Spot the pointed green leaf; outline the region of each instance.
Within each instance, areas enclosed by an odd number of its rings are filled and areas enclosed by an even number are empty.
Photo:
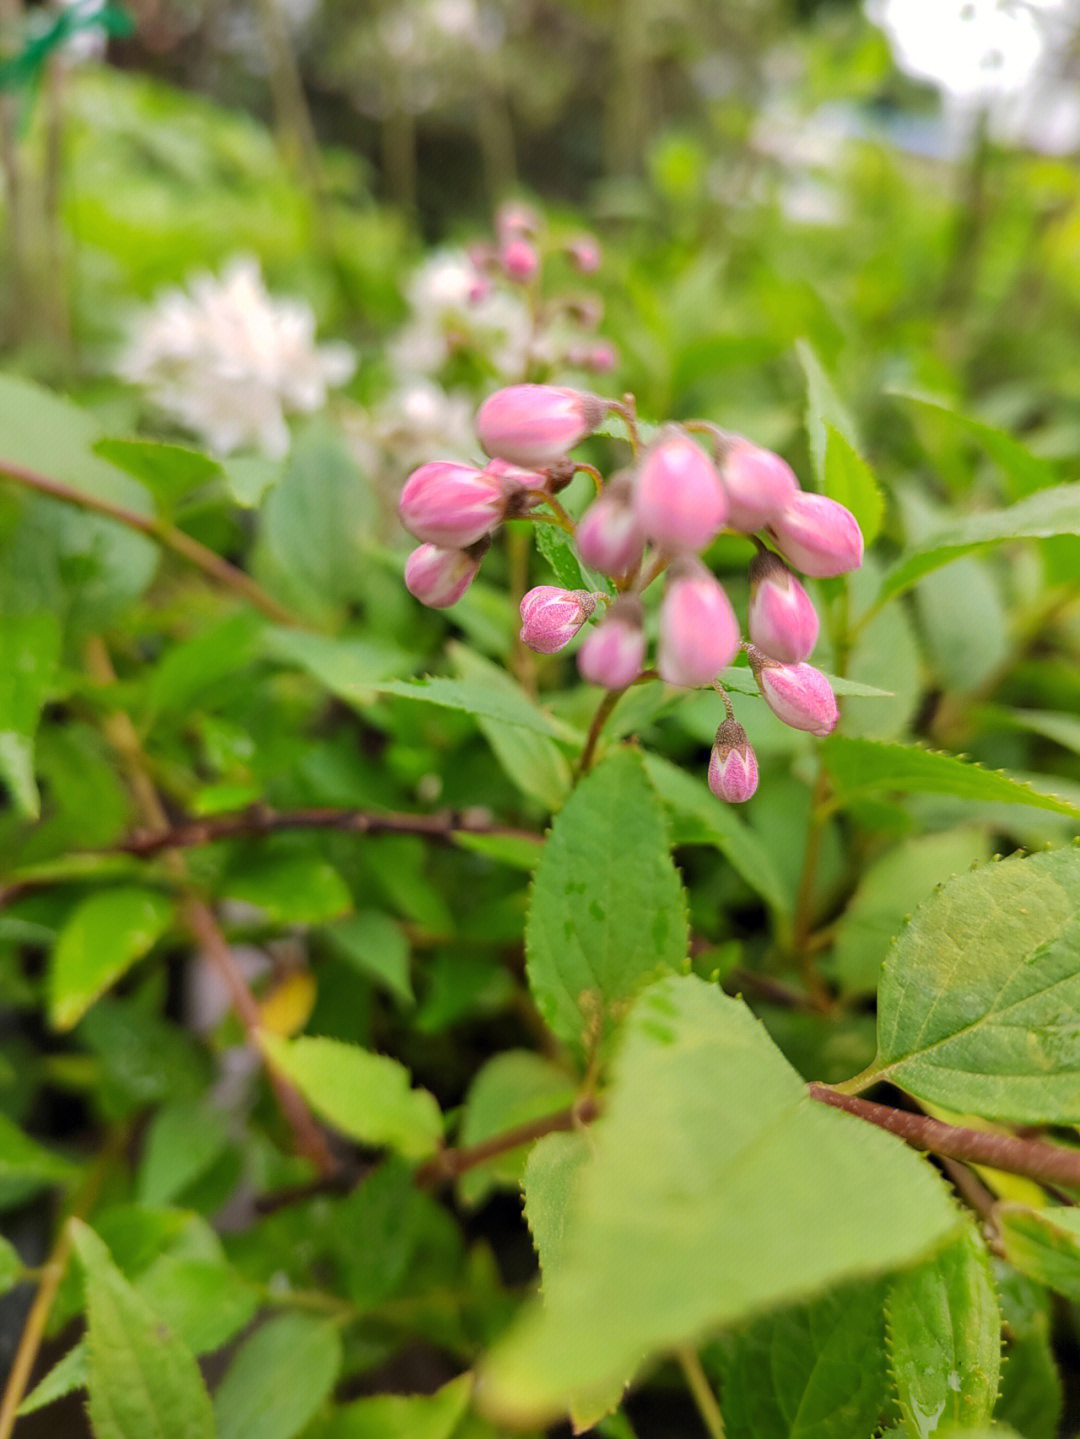
[[[336,921],[322,930],[334,951],[362,973],[386,989],[403,1003],[411,1005],[415,1002],[410,973],[410,946],[401,927],[390,915],[374,910],[365,910]]]
[[[990,864],[947,881],[917,912],[886,956],[879,993],[877,1073],[915,1095],[957,1111],[1022,1123],[1080,1122],[1080,850],[1072,848]]]
[[[819,488],[825,493],[831,493],[826,489],[828,432],[830,428],[854,450],[859,448],[854,420],[849,410],[840,398],[812,345],[804,338],[796,341],[796,352],[806,378],[807,394],[806,428],[815,475]],[[844,502],[840,496],[831,496]]]
[[[163,1107],[155,1116],[146,1133],[138,1183],[139,1203],[150,1206],[169,1204],[218,1160],[228,1142],[228,1130],[224,1115],[201,1101],[179,1099]]]
[[[266,656],[279,663],[294,666],[305,671],[329,692],[349,704],[369,704],[377,688],[392,677],[409,673],[417,665],[417,658],[389,640],[379,636],[351,637],[333,637],[296,630],[271,627],[264,632],[263,645]]]
[[[473,1382],[471,1374],[466,1373],[453,1380],[431,1395],[379,1395],[354,1401],[337,1409],[332,1417],[313,1431],[310,1439],[452,1439],[468,1407]]]
[[[28,1180],[46,1183],[65,1183],[76,1177],[79,1171],[67,1160],[40,1145],[24,1133],[7,1115],[0,1112],[0,1182],[11,1180]]]
[[[173,901],[156,890],[132,887],[118,887],[98,891],[77,906],[59,932],[51,959],[48,988],[51,1023],[61,1031],[74,1027],[93,1003],[137,960],[147,953],[173,922]]]
[[[262,909],[274,921],[285,924],[315,924],[349,913],[353,907],[352,896],[340,874],[328,861],[309,851],[268,853],[264,850],[257,855],[240,860],[230,868],[220,883],[221,892],[233,899],[238,899]]]
[[[224,472],[220,463],[210,456],[191,448],[175,444],[137,439],[107,437],[96,441],[92,448],[94,453],[143,482],[165,509],[171,508],[179,499],[214,480],[223,479]]]
[[[290,1042],[264,1033],[260,1042],[270,1061],[295,1084],[309,1104],[329,1124],[360,1143],[393,1148],[409,1159],[421,1160],[434,1152],[442,1138],[443,1122],[439,1107],[429,1091],[411,1088],[409,1072],[398,1061],[334,1039],[305,1036]]]
[[[1011,1425],[1027,1439],[1058,1439],[1063,1407],[1062,1380],[1048,1332],[1048,1325],[1040,1328],[1014,1337],[1007,1343],[1002,1370],[1000,1395],[997,1412],[1001,1420]]]
[[[334,1387],[343,1360],[338,1326],[331,1320],[299,1313],[287,1313],[268,1320],[242,1344],[213,1398],[218,1439],[292,1439],[313,1419]]]
[[[899,1405],[907,1423],[917,1433],[953,1423],[966,1429],[990,1423],[997,1397],[1001,1354],[1001,1316],[984,1243],[970,1223],[956,1240],[924,1264],[897,1277],[891,1287],[888,1303],[891,1366]]]
[[[833,780],[836,804],[844,804],[855,798],[898,792],[912,792],[944,794],[979,802],[1025,805],[1080,818],[1080,808],[1000,771],[991,771],[957,757],[912,746],[832,735],[821,746],[823,761]]]
[[[845,436],[831,424],[825,423],[826,445],[825,449],[823,493],[848,508],[855,516],[868,546],[880,532],[884,508],[883,498],[869,466]]]
[[[463,1146],[469,1146],[569,1106],[575,1098],[576,1087],[567,1072],[542,1055],[526,1050],[506,1050],[494,1056],[482,1066],[471,1085],[466,1100],[459,1141]],[[527,1150],[523,1145],[473,1169],[462,1176],[458,1187],[465,1202],[476,1205],[494,1186],[517,1186],[523,1170]]]
[[[60,650],[60,628],[54,614],[0,616],[0,781],[7,787],[17,808],[28,818],[36,819],[41,808],[34,774],[34,740],[42,707],[49,695]]]
[[[23,1273],[23,1265],[18,1253],[8,1240],[0,1236],[0,1295],[6,1293],[18,1283]]]
[[[719,1346],[723,1412],[728,1439],[856,1439],[873,1433],[880,1413],[885,1409],[889,1387],[885,1357],[884,1282],[879,1280],[832,1290],[814,1301],[773,1313],[723,1338]]]
[[[537,868],[526,930],[526,950],[529,981],[540,1012],[558,1037],[588,1055],[604,1039],[632,996],[649,979],[685,961],[688,941],[685,902],[681,881],[670,857],[668,836],[662,808],[646,776],[640,757],[626,748],[612,751],[580,784],[554,823]]]
[[[374,686],[380,694],[396,696],[468,713],[578,744],[582,742],[582,736],[566,723],[550,715],[518,688],[494,691],[482,681],[453,679],[446,677],[435,677],[412,681],[387,681]]]
[[[966,431],[979,442],[1009,480],[1013,494],[1018,498],[1053,486],[1058,478],[1058,470],[1054,464],[1035,455],[1008,432],[956,410],[946,399],[929,394],[896,389],[890,392],[897,398],[945,417]]]
[[[211,1403],[196,1362],[188,1347],[158,1318],[117,1269],[105,1245],[91,1229],[77,1220],[71,1220],[75,1249],[84,1270],[87,1306],[89,1411],[96,1439],[214,1439],[215,1429]]]
[[[80,1341],[61,1358],[24,1399],[17,1412],[19,1417],[32,1413],[85,1386],[87,1382],[87,1359],[85,1341]]]
[[[1002,1204],[997,1206],[995,1213],[1006,1258],[1021,1272],[1074,1302],[1080,1301],[1080,1210],[1062,1207],[1037,1210],[1022,1205]]]
[[[543,1300],[534,1301],[491,1354],[483,1374],[482,1401],[495,1418],[533,1424],[552,1419],[583,1393],[620,1381],[650,1355],[700,1341],[710,1333],[778,1304],[791,1303],[850,1277],[871,1276],[919,1258],[955,1231],[960,1220],[941,1181],[926,1162],[884,1132],[815,1102],[745,1005],[691,975],[663,979],[640,994],[625,1025],[604,1113],[587,1134],[588,1156],[570,1195],[558,1260],[543,1271]]]

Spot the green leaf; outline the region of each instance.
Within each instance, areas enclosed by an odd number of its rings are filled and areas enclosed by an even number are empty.
[[[994,1211],[1006,1259],[1018,1270],[1074,1302],[1080,1301],[1080,1210],[1061,1208],[1034,1209],[1014,1204],[999,1204]]]
[[[161,1108],[155,1116],[146,1133],[138,1181],[138,1196],[140,1203],[151,1206],[167,1204],[175,1199],[214,1164],[228,1144],[228,1130],[222,1114],[199,1101],[177,1100]]]
[[[208,624],[190,639],[170,646],[150,674],[144,690],[145,702],[151,716],[165,715],[172,719],[189,722],[190,712],[214,688],[227,681],[235,682],[253,660],[258,642],[265,627],[265,620],[254,611],[241,609],[216,624]]]
[[[1001,1421],[1008,1423],[1027,1439],[1058,1439],[1063,1406],[1062,1381],[1048,1333],[1049,1325],[1044,1323],[1037,1329],[1012,1337],[1006,1345],[997,1413]]]
[[[191,448],[170,443],[126,438],[101,438],[92,447],[94,453],[143,482],[165,509],[172,508],[179,499],[212,481],[222,479],[224,472],[220,463],[210,456]]]
[[[871,1071],[922,1098],[953,1110],[1018,1123],[1076,1123],[1080,1111],[1080,850],[1073,848],[990,864],[947,881],[919,910],[891,948],[883,967],[878,1006],[878,1056]]]
[[[569,1200],[559,1263],[543,1272],[543,1301],[534,1301],[492,1352],[483,1371],[482,1402],[498,1420],[525,1424],[552,1420],[582,1393],[622,1380],[648,1356],[690,1343],[774,1305],[794,1302],[846,1279],[876,1275],[920,1258],[955,1231],[960,1221],[944,1186],[927,1163],[886,1133],[815,1102],[745,1005],[691,975],[663,979],[640,995],[627,1020],[603,1114],[587,1134],[588,1157]]]
[[[514,725],[578,745],[582,743],[582,735],[565,723],[544,711],[520,689],[492,691],[484,682],[434,677],[417,681],[397,681],[381,683],[375,686],[380,694],[397,696],[494,720],[509,725]]]
[[[285,924],[316,924],[348,913],[353,907],[352,895],[336,869],[316,854],[306,851],[286,853],[268,853],[264,850],[256,856],[243,859],[229,869],[220,882],[220,891],[232,899],[238,899],[262,909],[275,922]]]
[[[863,533],[866,544],[870,544],[880,532],[884,508],[883,498],[869,466],[844,435],[831,424],[825,423],[826,441],[822,489],[826,495],[848,508],[855,516]]]
[[[787,906],[786,888],[761,840],[734,812],[733,808],[717,801],[700,777],[695,777],[662,756],[648,753],[645,758],[646,771],[660,796],[672,812],[678,844],[703,843],[712,845],[721,852],[744,881],[776,911],[783,912]]]
[[[55,616],[48,613],[29,615],[0,615],[0,778],[7,787],[16,806],[25,817],[38,819],[40,802],[34,775],[34,740],[43,704],[49,698],[60,650],[60,628]]]
[[[466,1373],[453,1380],[431,1395],[379,1395],[354,1401],[337,1409],[331,1418],[312,1432],[311,1439],[452,1439],[468,1407],[473,1382],[471,1374]]]
[[[663,810],[646,776],[640,757],[626,748],[611,752],[579,785],[553,825],[536,872],[525,937],[529,982],[542,1017],[559,1037],[587,1056],[603,1041],[635,992],[657,974],[681,966],[686,957],[688,940],[685,901],[681,882],[670,856]]]
[[[158,1256],[134,1282],[135,1289],[196,1355],[213,1352],[222,1347],[249,1323],[260,1303],[259,1289],[244,1280],[232,1266],[221,1259],[167,1252]]]
[[[396,1060],[336,1040],[305,1036],[290,1042],[263,1033],[260,1042],[272,1064],[290,1079],[317,1113],[330,1125],[360,1143],[393,1148],[409,1159],[422,1160],[433,1153],[442,1139],[443,1123],[439,1107],[429,1092],[411,1088],[409,1072]]]
[[[826,489],[828,433],[830,429],[846,442],[849,449],[856,452],[859,447],[854,421],[849,410],[842,402],[813,347],[806,339],[796,340],[796,352],[806,378],[807,390],[806,428],[814,471],[820,489],[845,503],[840,496],[834,496]]]
[[[86,1225],[75,1219],[69,1221],[77,1254],[86,1278],[89,1411],[96,1439],[215,1439],[213,1410],[197,1364],[189,1349],[163,1324],[115,1266],[105,1244]]]
[[[242,1344],[213,1399],[218,1439],[292,1439],[311,1421],[332,1391],[342,1364],[341,1339],[334,1321],[298,1313],[287,1313],[270,1319]]]
[[[851,1439],[872,1434],[888,1397],[888,1377],[885,1359],[884,1282],[878,1281],[831,1290],[816,1300],[769,1315],[723,1339],[720,1346],[721,1390],[726,1433],[730,1439]]]
[[[17,1412],[19,1418],[32,1413],[76,1390],[85,1387],[87,1380],[87,1360],[85,1342],[81,1340],[61,1358],[24,1399]]]
[[[585,576],[582,566],[572,547],[571,539],[566,532],[556,526],[545,524],[537,524],[532,527],[537,550],[544,556],[552,570],[555,584],[569,590],[592,590],[596,588]]]
[[[928,394],[896,389],[888,392],[894,396],[949,418],[975,438],[1010,480],[1013,494],[1019,497],[1054,486],[1058,477],[1056,466],[1038,457],[1007,432],[958,411],[945,400]]]
[[[918,544],[884,576],[877,599],[879,605],[909,588],[925,575],[959,557],[997,543],[1026,539],[1038,539],[1061,535],[1080,535],[1080,486],[1080,482],[1063,484],[1031,494],[1010,507],[975,513],[945,526]]]
[[[409,944],[399,924],[388,915],[375,910],[365,910],[339,920],[325,927],[322,931],[335,951],[356,969],[385,988],[403,1003],[410,1005],[415,1002],[411,981]]]
[[[337,638],[291,629],[270,627],[264,633],[264,653],[272,660],[304,670],[330,693],[350,704],[370,704],[377,689],[388,679],[411,672],[418,659],[390,641],[380,637],[359,637]]]
[[[21,1279],[24,1266],[17,1251],[8,1240],[0,1236],[0,1295],[5,1294],[15,1286]]]
[[[543,1056],[527,1050],[505,1050],[486,1061],[473,1080],[466,1099],[459,1140],[462,1145],[469,1146],[569,1106],[575,1098],[576,1088],[568,1073]],[[463,1201],[475,1205],[494,1187],[516,1186],[521,1179],[527,1148],[522,1146],[496,1157],[464,1174],[458,1184]]]
[[[75,1166],[30,1138],[4,1113],[0,1111],[0,1181],[21,1180],[39,1181],[46,1184],[70,1182],[79,1172]]]
[[[69,1030],[78,1022],[94,1002],[163,936],[173,920],[174,908],[171,899],[157,891],[131,886],[99,890],[77,905],[59,932],[51,959],[48,984],[50,1019],[55,1029]]]
[[[833,735],[821,743],[822,760],[833,781],[834,801],[838,808],[857,798],[895,792],[914,792],[944,794],[977,802],[1023,805],[1080,818],[1080,808],[1050,794],[1036,789],[1002,771],[990,771],[954,756],[911,746]]]
[[[1001,1354],[1001,1317],[984,1243],[970,1223],[959,1238],[928,1262],[899,1276],[892,1284],[888,1302],[891,1367],[900,1408],[907,1423],[917,1433],[925,1433],[937,1425],[954,1423],[965,1429],[990,1424],[997,1397]]]

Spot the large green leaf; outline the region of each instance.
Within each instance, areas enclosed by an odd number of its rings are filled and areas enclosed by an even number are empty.
[[[1024,805],[1080,818],[1080,808],[1052,794],[1040,791],[1002,771],[990,771],[954,756],[911,746],[833,735],[822,743],[822,758],[832,780],[837,806],[856,798],[899,792],[938,793],[978,802]]]
[[[311,1439],[450,1439],[455,1434],[468,1406],[472,1385],[472,1374],[463,1374],[430,1395],[383,1394],[356,1400],[337,1409],[332,1416],[312,1430]]]
[[[1005,1256],[1020,1271],[1074,1302],[1080,1302],[1080,1210],[1062,1207],[1038,1210],[1015,1204],[1000,1204],[994,1212]]]
[[[872,1433],[888,1397],[884,1316],[885,1282],[877,1280],[831,1290],[817,1299],[770,1314],[724,1338],[720,1346],[721,1389],[725,1427],[729,1439],[863,1439]]]
[[[890,1135],[816,1103],[745,1005],[691,975],[661,980],[641,994],[628,1018],[604,1112],[588,1135],[588,1157],[569,1198],[559,1262],[543,1272],[543,1301],[535,1301],[491,1354],[483,1373],[482,1399],[494,1416],[526,1424],[552,1419],[577,1397],[623,1379],[651,1354],[699,1341],[710,1333],[775,1305],[794,1302],[845,1279],[875,1275],[922,1257],[954,1231],[960,1221],[944,1187],[929,1165]]]
[[[975,438],[1008,478],[1013,495],[1017,498],[1053,486],[1058,478],[1058,470],[1054,464],[1035,455],[1008,432],[956,410],[946,399],[928,394],[896,389],[891,392],[896,398],[921,407],[937,418],[943,417]]]
[[[582,736],[566,723],[549,714],[518,688],[493,690],[483,681],[463,680],[437,676],[416,681],[392,681],[380,683],[376,687],[379,693],[410,699],[520,727],[577,744],[581,744]]]
[[[143,482],[165,510],[172,508],[179,499],[193,491],[224,477],[223,468],[217,460],[195,449],[174,444],[139,439],[109,437],[98,440],[93,446],[94,453]]]
[[[78,904],[60,931],[52,954],[49,975],[49,1004],[52,1026],[63,1031],[74,1027],[98,997],[138,959],[147,953],[168,928],[173,918],[173,901],[158,891],[132,886],[102,889]]]
[[[331,1320],[301,1313],[287,1313],[268,1320],[247,1339],[236,1354],[225,1377],[213,1397],[218,1439],[292,1439],[313,1419],[333,1389],[343,1360],[338,1326]]]
[[[878,1057],[868,1074],[887,1079],[919,1097],[957,1111],[1023,1123],[1080,1123],[1080,850],[1072,848],[991,864],[949,880],[920,908],[893,945],[885,961],[879,993]]]
[[[984,1242],[970,1224],[957,1239],[928,1262],[894,1279],[888,1301],[891,1367],[900,1408],[909,1426],[918,1434],[942,1422],[968,1428],[990,1423],[997,1397],[1001,1355],[1001,1317]]]
[[[554,823],[538,865],[526,929],[526,950],[529,981],[541,1015],[559,1037],[587,1055],[597,1048],[625,1008],[628,1000],[647,980],[684,962],[688,943],[685,900],[680,879],[671,859],[664,814],[637,754],[628,749],[615,750],[582,781]]]
[[[350,704],[366,704],[372,701],[376,689],[385,680],[410,672],[416,666],[416,657],[381,636],[333,637],[292,629],[271,627],[264,632],[264,653],[273,660],[303,669],[332,694]]]
[[[26,616],[0,615],[0,781],[7,787],[16,806],[25,816],[36,820],[41,808],[34,774],[34,740],[42,707],[49,696],[60,648],[60,629],[55,616],[48,612]]]
[[[825,428],[826,439],[822,490],[826,495],[844,505],[855,515],[868,546],[880,532],[884,509],[884,501],[870,467],[849,440],[834,425],[826,423]]]
[[[389,1146],[408,1158],[420,1160],[433,1153],[442,1138],[443,1124],[439,1107],[429,1092],[411,1088],[409,1072],[396,1060],[333,1039],[305,1036],[290,1042],[264,1033],[260,1041],[271,1062],[294,1083],[314,1110],[335,1129],[364,1144]]]
[[[96,1439],[215,1439],[213,1408],[192,1352],[166,1327],[118,1270],[102,1240],[83,1223],[71,1219],[75,1247],[86,1279],[89,1412]]]
[[[228,1128],[224,1114],[200,1101],[178,1099],[164,1106],[155,1116],[146,1133],[138,1182],[139,1200],[146,1205],[163,1205],[175,1200],[219,1158],[228,1144]]]

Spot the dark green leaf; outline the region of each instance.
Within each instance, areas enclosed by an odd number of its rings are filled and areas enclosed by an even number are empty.
[[[410,971],[410,947],[401,928],[390,916],[375,910],[365,910],[336,921],[323,930],[334,950],[361,972],[381,985],[405,1004],[414,1003]]]
[[[31,820],[38,817],[40,805],[34,774],[34,740],[43,703],[49,698],[60,649],[60,629],[54,614],[42,613],[22,616],[0,616],[0,780],[6,785],[18,809]]]

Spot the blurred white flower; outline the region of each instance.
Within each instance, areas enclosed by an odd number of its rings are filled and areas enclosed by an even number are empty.
[[[516,378],[523,374],[528,361],[532,339],[532,323],[527,306],[518,295],[493,286],[463,251],[439,251],[426,260],[411,277],[405,293],[413,314],[389,346],[391,364],[400,376],[434,375],[462,346],[483,352],[501,377]]]
[[[123,378],[146,389],[153,403],[221,455],[253,446],[272,458],[284,457],[291,443],[285,414],[314,412],[325,404],[328,388],[346,382],[356,366],[352,349],[343,343],[315,346],[315,315],[303,300],[272,298],[266,290],[257,260],[244,257],[233,260],[220,280],[206,273],[192,279],[188,292],[173,289],[162,294],[140,320],[118,368]]]

